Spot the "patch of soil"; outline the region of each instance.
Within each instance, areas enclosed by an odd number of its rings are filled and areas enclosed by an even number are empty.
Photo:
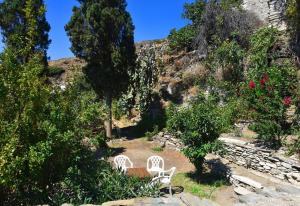
[[[164,159],[165,163],[165,169],[169,169],[175,166],[177,173],[187,172],[191,172],[195,170],[193,165],[184,155],[179,152],[173,150],[165,149],[161,152],[154,152],[153,148],[160,146],[152,142],[149,142],[143,139],[136,139],[114,143],[109,142],[109,146],[113,148],[118,151],[122,151],[116,153],[115,156],[121,154],[128,156],[133,163],[135,167],[147,167],[147,160],[149,156],[155,155],[159,155]],[[111,160],[114,158],[112,157],[109,159]]]
[[[221,188],[216,191],[215,190],[214,197],[215,197],[214,200],[216,202],[220,205],[223,206],[232,206],[237,203],[237,198],[235,194],[234,190],[232,186],[226,186]]]

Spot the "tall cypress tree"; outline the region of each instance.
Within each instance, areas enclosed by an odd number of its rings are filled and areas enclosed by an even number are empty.
[[[71,49],[76,56],[85,60],[87,64],[85,72],[95,90],[100,96],[104,96],[107,105],[109,109],[108,116],[108,120],[106,124],[107,137],[111,138],[112,122],[111,107],[113,98],[119,97],[121,93],[126,91],[130,83],[129,73],[134,70],[136,57],[135,53],[134,36],[134,28],[130,14],[126,10],[127,5],[125,0],[79,0],[80,6],[73,9],[73,15],[70,21],[65,28],[72,44]]]
[[[47,21],[45,16],[46,10],[45,5],[43,0],[4,0],[0,5],[0,24],[1,32],[3,37],[3,41],[6,47],[18,52],[18,58],[21,63],[27,63],[32,56],[37,53],[41,54],[43,59],[43,63],[46,64],[47,62],[47,50],[50,43],[49,36],[50,26]]]

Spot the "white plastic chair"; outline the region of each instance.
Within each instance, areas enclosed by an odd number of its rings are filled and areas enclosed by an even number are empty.
[[[158,156],[152,156],[147,159],[147,170],[150,174],[154,173],[155,174],[160,174],[158,173],[164,170],[164,161],[162,157]]]
[[[172,189],[171,184],[172,176],[174,175],[176,168],[177,167],[173,167],[169,170],[163,171],[159,172],[159,173],[158,177],[153,178],[150,184],[151,185],[153,186],[160,183],[160,184],[167,185],[168,185],[169,189],[169,192],[171,196],[172,194]]]
[[[127,156],[123,155],[119,155],[115,157],[114,160],[115,165],[117,169],[121,169],[124,173],[126,172],[128,168],[133,168],[133,164]]]

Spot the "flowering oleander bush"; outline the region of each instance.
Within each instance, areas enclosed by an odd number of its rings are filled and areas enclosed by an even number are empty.
[[[264,28],[255,33],[251,40],[251,47],[249,51],[249,69],[246,82],[243,85],[242,94],[247,101],[250,108],[249,109],[254,112],[254,116],[255,124],[251,126],[258,134],[260,138],[271,146],[277,147],[281,146],[281,139],[282,135],[287,134],[290,130],[292,125],[286,121],[286,111],[296,100],[296,89],[297,85],[296,70],[292,63],[288,62],[275,63],[273,49],[278,40],[278,31],[272,28]]]
[[[284,67],[278,67],[274,66],[266,69],[265,73],[260,76],[260,78],[252,78],[244,85],[245,89],[245,97],[249,104],[251,110],[254,111],[256,123],[253,125],[253,129],[258,133],[260,138],[265,141],[270,143],[275,146],[280,146],[281,142],[280,137],[289,131],[291,124],[286,123],[286,117],[285,115],[287,110],[293,103],[293,99],[295,96],[296,81],[296,77],[295,68],[286,66]]]

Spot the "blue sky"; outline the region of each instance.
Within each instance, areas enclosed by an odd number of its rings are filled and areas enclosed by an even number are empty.
[[[138,42],[144,40],[160,39],[166,37],[172,28],[179,28],[186,24],[186,20],[182,19],[181,15],[183,11],[183,4],[186,2],[193,2],[193,0],[127,0],[128,6],[128,10],[131,14],[136,28],[135,33],[135,41]],[[48,54],[52,60],[74,56],[70,50],[70,43],[64,29],[64,25],[68,22],[72,13],[72,7],[77,4],[77,0],[45,0],[47,7],[47,19],[51,26],[50,37],[52,42],[48,51]],[[2,46],[4,45],[0,45],[0,51]]]

